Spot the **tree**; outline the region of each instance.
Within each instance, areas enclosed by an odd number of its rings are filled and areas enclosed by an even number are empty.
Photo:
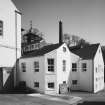
[[[75,46],[84,47],[89,45],[89,41],[88,43],[85,39],[79,37],[79,36],[76,35],[64,34],[63,38],[63,42],[64,42],[70,47],[71,46]]]
[[[89,42],[88,42],[82,38],[83,39],[80,39],[77,46],[84,47],[89,46]]]
[[[69,46],[74,46],[78,45],[78,43],[80,39],[81,38],[75,35],[65,34],[64,34],[63,38],[63,42],[64,42]]]

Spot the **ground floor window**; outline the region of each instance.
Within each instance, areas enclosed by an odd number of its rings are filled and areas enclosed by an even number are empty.
[[[39,82],[34,82],[34,87],[40,88],[39,87]]]
[[[49,82],[48,84],[48,88],[54,88],[54,82]]]
[[[75,85],[77,85],[77,80],[72,80],[72,84]]]

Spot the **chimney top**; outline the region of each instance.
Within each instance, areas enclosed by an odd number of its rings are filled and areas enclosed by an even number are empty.
[[[62,21],[60,19],[59,24],[59,44],[62,44],[63,42],[63,32],[62,25]]]

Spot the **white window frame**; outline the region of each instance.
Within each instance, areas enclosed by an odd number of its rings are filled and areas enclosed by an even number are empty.
[[[76,72],[77,70],[77,63],[72,63],[72,72]],[[73,66],[74,64],[75,66],[76,67]]]
[[[39,72],[39,61],[34,61],[34,70],[35,72]]]
[[[63,71],[66,71],[66,60],[61,61],[63,62]]]
[[[0,36],[3,36],[3,22],[4,21],[0,20]]]
[[[40,86],[39,82],[34,82],[34,86],[35,88],[39,88],[39,84]]]
[[[21,65],[22,72],[26,72],[26,63],[24,62],[22,62]]]
[[[63,47],[63,52],[66,52],[66,47]]]
[[[72,80],[72,85],[77,85],[78,81],[79,80]]]
[[[54,58],[49,58],[47,59],[48,63],[48,72],[54,72]]]
[[[87,63],[82,63],[82,71],[85,72],[87,71]],[[84,65],[85,65],[85,66],[84,67]]]
[[[55,83],[53,82],[48,82],[48,88],[53,89],[55,88]]]

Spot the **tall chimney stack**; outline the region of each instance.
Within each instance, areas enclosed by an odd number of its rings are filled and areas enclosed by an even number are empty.
[[[60,19],[59,24],[59,44],[62,44],[63,42],[63,34],[62,25],[62,21]]]

